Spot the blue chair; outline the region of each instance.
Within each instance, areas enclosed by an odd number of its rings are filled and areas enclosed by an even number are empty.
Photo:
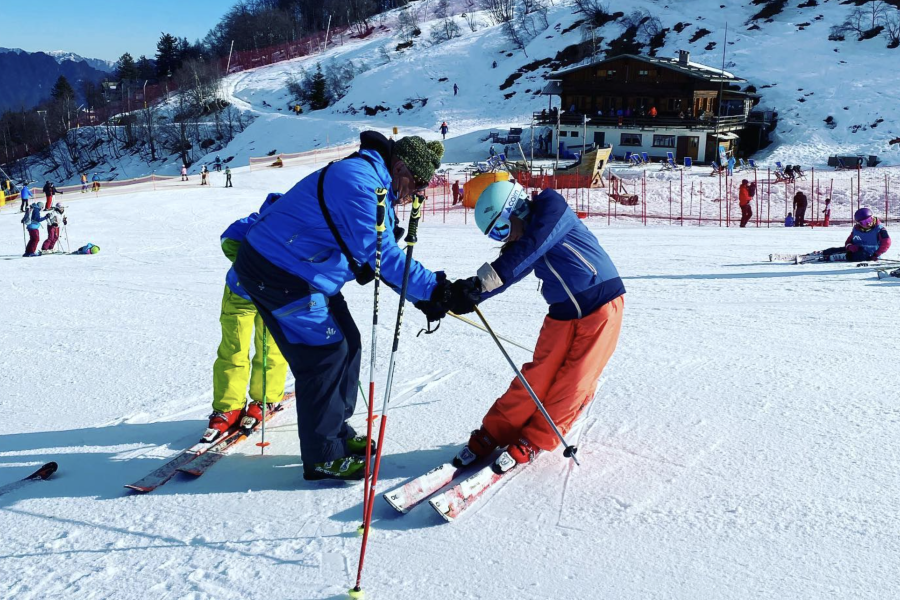
[[[756,164],[754,159],[748,159],[749,166],[754,170],[758,170],[758,166]]]
[[[667,160],[675,161],[675,157],[673,152],[669,151],[667,153]]]
[[[650,164],[651,161],[649,156],[647,152],[642,152],[641,154],[644,164]]]
[[[718,175],[722,172],[722,167],[720,167],[716,161],[711,161],[710,165],[712,169],[711,175],[713,176]]]
[[[623,157],[624,162],[631,162],[632,152],[630,151],[626,151],[624,158]]]
[[[684,169],[689,170],[692,168],[692,158],[690,157],[684,157]]]

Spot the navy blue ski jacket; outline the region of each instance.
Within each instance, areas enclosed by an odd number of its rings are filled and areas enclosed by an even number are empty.
[[[592,313],[600,307],[625,293],[624,285],[612,261],[594,236],[568,206],[563,197],[555,190],[547,189],[537,196],[531,204],[523,236],[508,246],[498,259],[482,267],[478,273],[484,291],[480,298],[484,300],[501,293],[533,271],[542,282],[542,294],[549,305],[549,316],[558,320],[580,319]]]

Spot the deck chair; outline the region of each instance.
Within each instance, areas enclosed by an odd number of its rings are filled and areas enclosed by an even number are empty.
[[[746,162],[745,162],[743,158],[739,158],[739,170],[743,171],[744,170],[750,167],[749,166]]]
[[[632,152],[628,151],[626,151],[626,152],[623,159],[624,162],[632,162]]]
[[[680,169],[679,165],[675,162],[674,158],[670,156],[664,164],[662,169],[671,170],[676,170]]]
[[[794,182],[795,178],[793,170],[793,165],[788,164],[784,167],[783,172],[783,177],[790,182]]]
[[[692,158],[690,157],[684,157],[684,169],[688,170],[692,169]]]
[[[722,172],[722,167],[720,167],[716,161],[711,161],[710,165],[712,169],[711,175],[713,176],[718,175]]]
[[[673,165],[673,163],[672,159],[668,159],[665,161],[661,162],[661,170],[665,171],[666,170],[672,170],[673,168],[672,163]]]
[[[806,178],[805,174],[800,166],[801,165],[794,165],[793,168],[793,176],[796,178],[800,179],[804,179]]]
[[[670,151],[669,151],[665,154],[667,154],[667,160],[671,159],[674,163],[675,158],[674,153]]]
[[[748,159],[749,167],[753,169],[754,171],[758,169],[758,167],[756,164],[754,159]]]
[[[643,165],[643,163],[641,158],[639,154],[635,153],[633,153],[630,157],[632,165],[636,167],[639,166]]]
[[[650,158],[647,152],[642,152],[641,155],[644,164],[650,164],[651,162]]]

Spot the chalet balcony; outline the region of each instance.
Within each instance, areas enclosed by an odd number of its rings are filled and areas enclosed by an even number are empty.
[[[594,127],[643,130],[670,129],[681,129],[703,131],[738,129],[746,125],[748,121],[747,116],[741,115],[710,116],[702,119],[665,115],[660,115],[656,117],[631,115],[627,117],[588,115],[588,125]],[[581,126],[584,121],[584,116],[581,112],[572,114],[565,112],[559,116],[559,124],[569,126]],[[536,125],[555,126],[557,121],[557,116],[550,112],[534,112],[533,116]]]

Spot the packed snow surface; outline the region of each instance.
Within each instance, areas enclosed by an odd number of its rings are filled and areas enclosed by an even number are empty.
[[[627,289],[624,327],[616,353],[603,375],[598,395],[572,435],[583,466],[575,467],[558,452],[544,455],[454,524],[446,524],[425,504],[400,517],[379,498],[362,584],[370,599],[554,598],[679,599],[718,598],[890,598],[900,586],[900,526],[898,520],[900,409],[893,387],[900,344],[894,327],[900,280],[877,280],[872,269],[840,264],[794,266],[766,262],[769,252],[803,252],[843,243],[846,229],[774,229],[606,225],[605,220],[587,222],[617,264]],[[0,402],[6,428],[0,439],[0,485],[19,479],[51,459],[61,464],[56,476],[0,497],[0,598],[253,599],[341,598],[355,582],[363,486],[304,482],[293,412],[283,413],[269,426],[267,455],[246,443],[197,481],[178,477],[149,495],[134,495],[123,488],[198,439],[210,410],[212,366],[219,338],[218,318],[227,262],[219,247],[219,235],[229,223],[256,210],[267,192],[288,190],[309,168],[286,168],[275,173],[235,171],[235,189],[201,188],[196,180],[161,190],[109,197],[67,196],[71,248],[92,242],[102,247],[99,255],[23,258],[17,207],[0,210],[2,376]],[[409,306],[400,344],[379,492],[385,492],[451,457],[512,378],[512,372],[486,334],[449,318],[434,335],[416,336],[425,319]],[[498,249],[457,213],[445,224],[427,214],[414,255],[453,277],[470,275]],[[547,309],[531,277],[482,307],[495,330],[519,342],[533,346]],[[382,287],[376,403],[382,397],[397,296]],[[348,284],[344,290],[363,336],[363,364],[367,366],[373,288]],[[351,422],[363,430],[363,402]],[[516,361],[527,362],[529,353],[509,348]]]

